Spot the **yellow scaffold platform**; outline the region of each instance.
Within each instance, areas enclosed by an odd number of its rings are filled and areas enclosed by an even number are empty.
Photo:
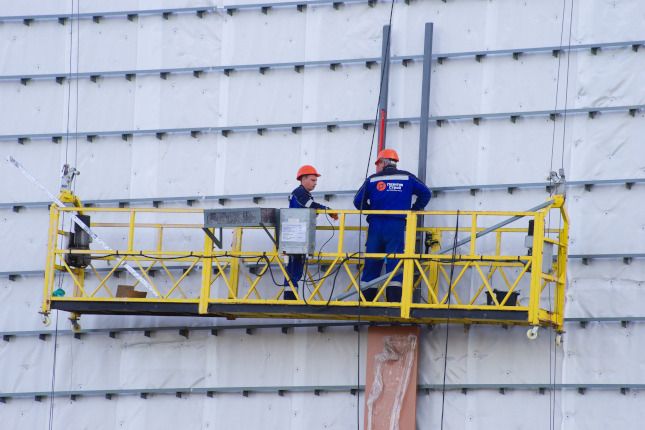
[[[204,209],[82,207],[77,197],[66,195],[67,208],[51,205],[42,312],[46,317],[54,309],[72,312],[72,320],[83,314],[214,316],[230,318],[300,318],[354,320],[399,323],[479,323],[552,327],[559,331],[563,328],[569,221],[562,196],[557,195],[535,211],[458,211],[390,212],[406,215],[405,251],[397,255],[365,253],[358,242],[365,243],[367,227],[363,216],[385,212],[347,210],[319,211],[315,253],[307,257],[305,271],[306,281],[285,287],[296,295],[297,300],[282,300],[287,264],[275,245],[275,230],[249,227],[203,230]],[[360,290],[360,273],[365,259],[398,258],[397,268],[378,285],[379,293],[373,301],[367,301]],[[88,249],[72,249],[68,246],[71,217],[74,213],[91,217],[90,227],[111,249],[103,249],[94,242]],[[403,273],[401,302],[386,302],[385,291],[395,273]],[[339,221],[333,224],[324,213],[338,213]],[[514,221],[494,229],[502,220]],[[421,215],[426,227],[417,227]]]

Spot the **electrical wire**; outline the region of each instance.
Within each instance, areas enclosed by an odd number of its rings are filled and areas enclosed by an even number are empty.
[[[448,285],[447,299],[446,322],[444,356],[443,371],[442,392],[441,415],[441,422],[440,429],[443,430],[444,426],[445,404],[446,383],[447,367],[448,346],[449,342],[450,309],[452,292],[451,290],[452,286],[457,249],[459,225],[459,220],[460,212],[458,209],[456,216],[456,222],[453,240],[452,252],[452,260]]]

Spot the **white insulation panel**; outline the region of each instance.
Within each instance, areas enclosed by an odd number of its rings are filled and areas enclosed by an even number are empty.
[[[81,14],[207,6],[220,8],[199,17],[196,13],[143,14],[129,21],[125,16],[67,20],[3,21],[0,25],[0,76],[15,75],[15,80],[0,80],[0,135],[55,134],[63,139],[0,140],[0,159],[14,156],[50,190],[58,188],[61,165],[68,160],[82,172],[75,189],[83,200],[197,196],[194,208],[216,207],[217,201],[200,201],[198,196],[288,193],[297,185],[294,176],[300,164],[314,164],[322,174],[316,191],[354,191],[373,168],[373,128],[363,129],[361,125],[290,129],[303,123],[374,120],[379,93],[380,67],[361,63],[311,67],[251,68],[201,73],[139,74],[128,81],[124,76],[101,76],[101,72],[245,65],[380,57],[383,27],[390,18],[390,3],[317,4],[300,11],[293,7],[240,9],[229,15],[221,7],[248,4],[243,0],[229,2],[134,0],[116,2],[95,0],[80,3]],[[177,331],[124,332],[111,339],[105,331],[73,338],[65,312],[53,317],[62,331],[56,341],[26,332],[42,330],[39,314],[43,275],[7,277],[10,272],[43,270],[49,212],[43,207],[0,210],[0,332],[15,334],[0,343],[0,393],[50,392],[55,374],[54,391],[168,389],[168,394],[98,396],[25,398],[12,397],[0,404],[0,428],[133,429],[148,428],[277,429],[363,429],[364,396],[343,392],[238,393],[173,395],[204,387],[279,387],[352,386],[363,383],[367,333],[350,328],[297,328],[284,335],[278,328],[257,329],[250,335],[243,330],[195,330],[186,338]],[[639,0],[458,0],[417,0],[393,3],[391,52],[397,56],[422,54],[424,23],[434,22],[434,54],[637,41],[624,47],[576,50],[556,57],[549,52],[454,58],[432,63],[430,110],[432,116],[645,105],[645,47],[645,3]],[[554,335],[545,329],[531,342],[522,328],[441,326],[421,329],[418,384],[487,384],[487,389],[418,392],[416,428],[477,429],[642,429],[643,391],[611,389],[497,390],[505,384],[645,384],[645,326],[640,322],[567,322],[563,346],[554,346]],[[559,116],[553,120],[546,116],[454,121],[430,122],[426,183],[439,186],[544,182],[549,171],[563,166],[569,180],[634,179],[645,178],[645,114],[624,112]],[[620,185],[568,188],[567,205],[571,217],[570,250],[571,254],[645,254],[645,186],[637,183],[630,189]],[[573,259],[569,262],[566,313],[568,318],[612,318],[645,316],[645,259],[584,260]],[[522,210],[539,204],[549,195],[543,188],[439,194],[429,205],[430,210]],[[389,91],[389,118],[419,117],[422,61],[392,64]],[[83,329],[276,323],[180,317],[83,316]],[[0,203],[43,202],[48,198],[5,161],[0,167]],[[388,145],[400,152],[402,169],[418,172],[419,123],[388,126]],[[78,2],[0,0],[0,17],[77,13]],[[248,131],[167,134],[156,137],[156,129],[250,126]],[[34,79],[21,83],[19,76],[48,73],[66,77],[71,72],[96,73],[97,79]],[[336,208],[352,208],[350,196],[336,196],[328,204]],[[263,198],[260,206],[285,207],[284,198]],[[174,237],[180,248],[199,242],[197,237]],[[114,130],[116,135],[87,140],[84,134]],[[251,200],[232,199],[226,207],[249,207]],[[283,130],[255,131],[270,124],[284,124]]]

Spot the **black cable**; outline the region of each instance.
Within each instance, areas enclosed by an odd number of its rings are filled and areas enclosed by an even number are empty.
[[[357,275],[359,288],[357,301],[358,305],[357,320],[359,324],[359,328],[357,332],[357,382],[356,391],[357,395],[356,406],[356,421],[357,429],[360,429],[360,362],[361,358],[360,353],[360,338],[361,306],[361,292],[360,285],[361,271],[365,264],[361,265],[361,258],[359,254],[358,270]],[[385,75],[385,64],[382,64],[379,82],[379,89],[377,105],[374,119],[374,123],[369,152],[364,178],[364,183],[369,175],[369,171],[374,145],[375,134],[378,122],[379,108],[383,96],[382,92],[383,82]],[[389,54],[390,50],[392,27],[391,28],[395,0],[391,0],[389,17],[388,22],[389,30],[387,36],[385,52]],[[358,247],[360,252],[362,240],[362,216],[366,201],[366,195],[364,191],[359,209],[359,228]],[[383,60],[389,62],[389,58]]]
[[[332,234],[318,249],[318,256],[316,264],[318,269],[316,276],[320,276],[320,265],[322,258],[322,251],[325,246],[335,237],[335,231],[334,226],[330,219],[329,215],[325,212],[325,218],[330,225]],[[309,282],[307,279],[308,270],[307,272],[308,262],[305,255],[305,268],[303,274],[303,283],[302,287],[303,293],[303,299],[304,297],[304,292],[308,282],[311,283],[312,287],[315,288],[315,283],[320,281],[326,278],[326,275],[318,279],[311,279]],[[305,303],[308,305],[307,301],[308,300],[304,299]],[[312,291],[309,289],[310,293]]]
[[[551,330],[549,332],[549,379],[551,386],[549,398],[550,429],[555,429],[555,407],[556,399],[555,384],[557,377],[557,351],[553,344],[553,334]],[[568,44],[565,89],[563,126],[561,150],[561,160],[560,167],[564,169],[564,158],[567,120],[568,98],[570,63],[570,53],[574,3],[575,0],[571,0],[571,4],[569,18],[569,25]],[[558,101],[560,79],[561,61],[561,57],[559,54],[557,72],[555,102],[555,109],[557,109]],[[560,53],[563,45],[565,20],[566,0],[563,0],[562,11],[562,18],[560,40]],[[552,143],[550,165],[550,171],[553,171],[553,165],[556,124],[554,120],[552,136]],[[552,286],[549,282],[548,300],[553,312],[552,303]],[[550,194],[552,197],[554,191],[554,187],[550,186]],[[549,212],[548,223],[548,228],[550,228],[551,216]],[[554,185],[553,184],[553,178],[549,176],[550,185]],[[560,218],[560,230],[562,220]]]
[[[58,328],[58,310],[56,310],[56,317],[54,335],[54,346],[52,366],[50,397],[49,420],[49,430],[53,430],[54,405],[55,395],[54,397],[55,389],[56,363],[57,359],[57,350]]]
[[[70,22],[70,37],[69,41],[70,45],[69,66],[69,70],[67,84],[68,82],[67,101],[67,107],[66,130],[65,157],[65,164],[69,163],[68,162],[69,132],[70,126],[71,97],[72,74],[73,32],[73,24],[74,23]],[[74,11],[74,0],[71,0],[71,4],[72,8],[71,14],[73,15]]]
[[[441,421],[440,429],[443,430],[444,424],[445,401],[447,366],[447,361],[449,338],[450,312],[451,298],[451,291],[455,265],[454,262],[456,258],[459,226],[459,216],[460,212],[458,209],[456,217],[456,224],[454,233],[452,253],[452,260],[448,285],[447,308],[446,319],[447,317],[446,326],[444,356],[443,376],[442,387]]]
[[[336,284],[338,274],[343,265],[352,258],[357,255],[359,255],[359,262],[360,260],[360,251],[346,256],[341,261],[338,265],[337,269],[335,270],[334,277],[332,282],[332,286],[326,306],[329,306],[332,299]],[[331,276],[331,273],[324,277],[324,278]],[[360,294],[359,296],[359,308],[360,306]]]
[[[76,167],[78,163],[78,129],[79,107],[79,83],[80,79],[77,78],[75,81],[76,87],[76,98],[75,121],[75,163],[74,167]],[[77,15],[76,19],[77,29],[76,36],[77,40],[76,61],[76,70],[77,74],[79,73],[80,63],[80,0],[77,0]],[[70,23],[71,27],[74,23]],[[70,57],[71,55],[71,49],[70,51]],[[71,183],[70,186],[74,186]]]

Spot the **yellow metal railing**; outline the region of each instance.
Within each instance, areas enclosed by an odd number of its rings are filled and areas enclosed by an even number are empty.
[[[211,238],[202,231],[203,209],[51,207],[42,312],[46,315],[53,308],[75,312],[128,313],[175,313],[164,309],[164,305],[189,306],[181,314],[295,318],[323,318],[410,322],[472,322],[550,326],[562,330],[569,222],[562,197],[556,195],[551,204],[534,212],[502,211],[453,211],[397,212],[347,210],[319,211],[317,246],[326,245],[307,258],[304,280],[295,285],[288,279],[285,260],[263,230],[258,228],[237,228],[224,230],[222,249],[215,247]],[[359,244],[365,242],[367,226],[360,216],[385,213],[406,215],[405,250],[402,254],[365,253]],[[65,245],[70,214],[77,211],[92,217],[91,229],[114,249],[70,249]],[[379,284],[376,298],[368,301],[361,289],[360,275],[365,259],[399,259],[396,269]],[[397,272],[403,275],[401,302],[385,302],[385,292]],[[69,255],[91,255],[90,264],[84,268],[72,267],[65,258]],[[518,221],[479,237],[491,225],[509,217],[519,217]],[[523,244],[528,231],[527,220],[532,220],[534,226],[531,253]],[[324,221],[325,211],[339,214],[337,226]],[[127,263],[140,274],[139,281],[121,270]],[[450,249],[456,234],[461,241],[470,240],[456,249]],[[117,309],[115,304],[138,303],[138,308]],[[296,300],[281,300],[285,289],[294,293]],[[553,262],[544,260],[550,256],[545,247],[554,249]],[[427,226],[417,227],[417,220],[422,214]],[[428,238],[427,246],[418,238],[423,235]],[[132,297],[134,288],[142,297]],[[130,292],[123,295],[124,284]]]

